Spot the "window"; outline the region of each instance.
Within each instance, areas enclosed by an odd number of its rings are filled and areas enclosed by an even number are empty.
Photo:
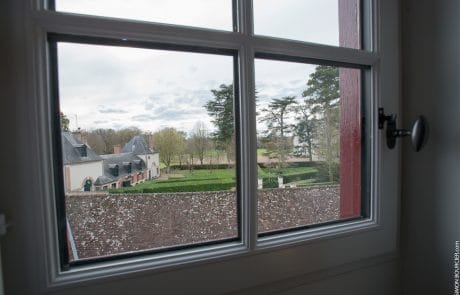
[[[224,30],[232,30],[232,0],[216,0],[212,1],[206,0],[192,0],[194,1],[180,0],[158,1],[139,0],[127,2],[122,0],[110,1],[105,0],[89,1],[55,0],[54,4],[57,11],[85,14],[98,16],[111,17],[141,21],[146,21],[170,24],[201,27]]]
[[[84,283],[93,291],[93,283],[109,277],[107,284],[113,287],[116,279],[124,292],[141,281],[140,274],[146,279],[142,283],[172,293],[183,293],[188,288],[207,289],[208,293],[223,293],[354,262],[393,251],[396,243],[397,178],[393,176],[398,163],[398,157],[381,149],[381,142],[376,126],[376,111],[379,104],[396,107],[398,95],[397,69],[395,28],[387,20],[392,19],[396,1],[360,1],[360,11],[352,10],[350,22],[359,23],[359,30],[353,30],[349,39],[337,43],[277,34],[259,29],[257,17],[262,2],[240,0],[221,10],[232,17],[231,29],[224,30],[193,23],[171,25],[171,20],[158,20],[63,9],[56,2],[57,12],[40,5],[28,19],[30,48],[26,50],[34,64],[30,69],[31,131],[33,146],[40,148],[31,152],[41,161],[30,168],[42,177],[35,183],[37,195],[31,204],[37,205],[36,219],[42,221],[30,226],[47,239],[37,246],[47,254],[37,258],[41,270],[49,275],[42,283],[49,289]],[[180,215],[191,217],[180,222],[188,226],[200,224],[200,235],[196,241],[156,245],[137,243],[137,248],[122,249],[119,239],[110,239],[111,247],[121,249],[116,253],[100,253],[96,246],[87,258],[72,257],[80,245],[72,239],[76,234],[72,218],[82,213],[102,211],[101,203],[127,204],[129,190],[140,189],[150,181],[161,181],[167,165],[152,155],[113,162],[113,156],[134,153],[140,142],[130,138],[102,148],[109,149],[99,153],[94,151],[96,144],[87,144],[85,162],[94,174],[84,176],[88,183],[67,181],[72,173],[66,163],[64,144],[71,150],[84,143],[77,138],[91,128],[115,129],[114,122],[125,124],[121,115],[129,108],[146,107],[149,93],[135,94],[156,81],[145,82],[140,77],[154,75],[156,70],[164,71],[163,80],[168,81],[167,69],[183,74],[188,84],[206,87],[204,104],[186,96],[187,105],[194,104],[192,128],[197,117],[204,119],[203,106],[220,91],[233,93],[232,105],[234,132],[230,132],[229,153],[232,157],[223,164],[233,171],[222,184],[234,204],[227,226],[230,234],[216,237],[211,219],[194,220],[188,206]],[[328,102],[333,110],[312,112],[322,131],[330,132],[330,137],[323,135],[312,138],[312,146],[322,146],[327,140],[334,148],[316,148],[309,152],[308,141],[294,136],[295,131],[304,135],[298,112],[287,114],[286,123],[293,126],[289,131],[269,117],[270,110],[277,107],[278,99],[295,96],[296,105],[300,105],[315,95],[308,84],[320,70],[332,73],[332,80],[339,83],[339,95]],[[301,191],[321,171],[303,164],[316,161],[327,162],[323,168],[333,191],[339,189],[329,200],[320,189],[316,200],[299,205],[281,197],[288,191]],[[113,219],[108,223],[115,228],[123,222],[139,235],[161,236],[113,214],[135,214],[138,207],[133,206],[124,210],[107,210],[104,216]],[[189,62],[199,62],[202,55],[207,62],[204,71],[215,79],[214,83],[201,83],[200,70],[182,69]],[[332,217],[297,221],[291,217],[321,213],[324,199],[335,209]],[[160,51],[177,59],[172,63],[164,56],[157,64],[137,63],[134,55],[154,55]],[[145,182],[137,184],[137,165],[130,166],[129,176],[124,163],[140,161],[147,170]],[[171,225],[172,235],[181,238],[173,219],[154,218],[150,221]],[[66,191],[86,191],[84,198],[95,198],[83,207],[77,204],[83,196],[66,195]],[[275,216],[257,208],[268,199]],[[114,62],[127,65],[122,71],[113,63],[103,64],[104,59],[116,55]],[[264,227],[265,220],[287,218],[274,227]],[[134,86],[124,87],[118,78],[122,76],[134,80]],[[258,165],[258,155],[269,158],[273,165]],[[122,95],[129,105],[118,105],[113,95]],[[171,278],[188,278],[187,284],[171,284]],[[117,198],[106,198],[112,190],[121,192]],[[99,48],[108,49],[112,53],[96,55]],[[177,130],[192,133],[179,128],[182,119],[176,115]],[[181,87],[173,85],[165,95],[169,95]],[[94,241],[106,243],[92,230]],[[158,102],[166,106],[173,98],[165,98]],[[212,127],[222,116],[208,119]],[[264,197],[264,190],[272,190],[277,193]],[[104,101],[108,88],[116,89]],[[95,112],[82,115],[84,107]],[[72,97],[76,97],[77,103],[67,105]],[[70,131],[61,131],[68,121]],[[108,185],[108,191],[93,192]],[[220,213],[228,213],[219,203]],[[345,28],[339,18],[339,31]],[[302,161],[287,161],[300,156]],[[348,1],[356,10],[356,1]],[[340,249],[350,249],[343,256]],[[343,83],[350,83],[350,87],[342,88]],[[214,189],[205,193],[215,196]],[[93,64],[85,70],[79,67]],[[121,151],[126,145],[130,152]],[[87,119],[93,126],[85,126]],[[76,209],[72,215],[65,214]]]
[[[324,0],[320,1],[310,0],[288,0],[284,1],[272,0],[254,0],[254,30],[256,34],[303,41],[360,49],[360,6],[361,4],[359,0],[347,0],[343,1],[331,0]]]
[[[361,153],[361,147],[365,136],[361,136],[361,123],[359,118],[366,116],[361,113],[361,70],[325,65],[318,65],[263,59],[255,59],[255,66],[257,97],[257,123],[258,207],[259,224],[258,231],[263,236],[278,231],[311,226],[317,224],[335,222],[341,219],[358,218],[369,213],[361,210],[361,188],[366,191],[365,185],[361,186],[361,171],[368,161]],[[353,212],[345,213],[344,207],[357,207]],[[349,194],[349,186],[359,188]],[[363,194],[364,202],[368,199],[368,194]],[[365,162],[361,166],[361,158]]]
[[[74,240],[70,263],[82,263],[144,253],[205,246],[210,243],[241,242],[241,210],[238,205],[257,197],[257,230],[262,241],[277,234],[369,216],[368,208],[361,207],[371,198],[365,184],[371,183],[362,172],[369,159],[360,120],[369,116],[369,111],[361,107],[372,99],[370,93],[362,93],[362,71],[371,68],[359,60],[354,63],[345,64],[330,58],[318,59],[281,52],[275,55],[261,49],[243,60],[240,52],[230,46],[220,48],[174,43],[105,39],[49,33],[51,61],[50,68],[55,68],[56,102],[59,108],[63,168],[69,172],[59,181],[65,184],[65,213],[68,229],[65,238]],[[263,28],[274,28],[265,21],[267,11],[277,11],[277,19],[285,19],[290,13],[270,6],[316,13],[317,9],[337,16],[338,2],[322,3],[328,7],[317,7],[310,2],[289,5],[272,2],[262,3],[254,1],[255,33],[277,34]],[[244,156],[238,144],[251,145],[250,138],[256,138],[258,192],[241,192],[245,183],[251,190],[255,186],[248,173],[242,183],[236,180],[255,164],[241,160],[253,152],[248,150]],[[126,10],[96,12],[94,7],[104,7],[98,3],[72,5],[63,1],[57,1],[57,10],[123,17]],[[238,81],[245,71],[238,67],[238,59],[253,68],[255,73],[255,87],[240,94]],[[80,191],[94,191],[93,182],[97,191],[104,185],[116,181],[120,188],[110,191],[105,197],[81,198],[69,197]],[[357,24],[354,29],[343,27],[351,39],[341,45],[361,43]],[[153,174],[153,179],[139,186],[136,170]],[[355,0],[348,15],[356,25],[359,6]],[[336,42],[323,42],[338,45],[338,19],[334,31]],[[256,133],[244,120],[256,120]],[[145,162],[146,170],[131,164]],[[354,208],[350,215],[342,211],[346,207]],[[229,4],[218,11],[231,11]],[[244,118],[239,118],[240,111],[245,111]],[[358,187],[350,193],[349,187]],[[126,202],[117,202],[122,196]],[[255,105],[255,113],[249,110]],[[286,28],[280,32],[292,31]]]
[[[131,255],[145,251],[160,251],[212,242],[221,243],[238,239],[238,205],[235,157],[236,149],[234,98],[234,68],[235,56],[228,52],[222,55],[142,48],[63,42],[61,36],[52,36],[49,41],[57,56],[58,87],[61,123],[63,167],[70,172],[64,176],[64,183],[70,183],[65,192],[67,231],[67,239],[73,240],[75,246],[69,250],[70,263],[80,263],[96,258],[108,258],[118,255]],[[76,198],[81,188],[73,183],[90,174],[95,180],[96,190],[108,183],[121,180],[123,187],[109,192],[103,197]],[[76,157],[71,143],[88,148],[89,157]],[[150,173],[155,178],[141,184],[142,173]],[[157,167],[161,161],[163,171],[158,175]],[[125,202],[116,202],[122,197]]]

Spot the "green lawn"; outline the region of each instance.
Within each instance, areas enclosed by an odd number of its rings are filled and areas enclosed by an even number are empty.
[[[209,191],[232,190],[235,186],[236,181],[235,178],[235,169],[215,169],[213,170],[195,170],[191,172],[187,170],[178,171],[168,179],[161,179],[148,181],[128,188],[112,190],[114,192],[130,192],[134,193],[143,192],[184,192]]]
[[[269,173],[273,175],[275,174],[277,175],[281,175],[285,176],[290,175],[301,173],[317,172],[317,168],[313,167],[296,167],[282,168],[278,170],[279,169],[274,168],[268,169],[270,168],[260,168],[259,166],[259,173],[262,173],[260,172],[261,170],[263,175],[268,175]]]
[[[111,192],[120,193],[124,192],[131,193],[149,193],[172,192],[186,192],[209,191],[234,190],[236,185],[235,169],[214,169],[212,170],[192,170],[194,171],[182,170],[176,171],[175,174],[170,175],[169,179],[160,179],[148,181],[128,188],[110,190]],[[292,182],[300,182],[304,184],[314,183],[317,170],[313,167],[303,167],[285,168],[281,170],[271,169],[258,167],[258,176],[264,179],[264,188],[277,187],[277,178],[280,174],[285,178],[285,183]]]
[[[258,148],[260,149],[257,149],[257,155],[264,156],[266,155],[267,151],[267,149],[262,148]]]

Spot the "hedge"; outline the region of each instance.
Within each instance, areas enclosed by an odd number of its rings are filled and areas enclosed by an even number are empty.
[[[316,167],[322,163],[323,162],[317,161],[311,161],[313,162],[307,161],[309,162],[289,162],[285,163],[286,167],[288,168],[307,167]],[[260,162],[257,164],[262,168],[269,168],[277,165],[276,161],[269,164],[267,166],[266,163]]]
[[[310,172],[305,172],[293,174],[291,174],[283,176],[283,181],[284,183],[288,183],[298,181],[307,179],[314,178],[317,176],[317,171],[308,171]]]
[[[181,165],[175,164],[170,166],[170,169],[173,170],[205,170],[222,169],[233,168],[235,164],[211,164],[211,165],[204,163],[206,164],[200,165],[202,164],[195,164],[191,165],[185,164]],[[162,168],[165,169],[167,168]]]
[[[189,192],[212,191],[220,191],[229,190],[235,187],[235,181],[230,182],[214,183],[190,184],[186,184],[179,186],[168,186],[148,188],[139,188],[133,187],[121,189],[112,189],[108,191],[111,193],[119,193],[117,194],[126,193],[159,193],[182,192]]]
[[[307,172],[304,172],[292,174],[284,175],[280,175],[280,177],[283,177],[283,183],[286,184],[288,183],[302,180],[315,178],[317,175],[317,171],[311,171]],[[266,176],[262,177],[263,184],[263,188],[278,188],[278,176]]]
[[[262,180],[263,184],[263,188],[278,188],[278,178],[276,177],[263,177]]]

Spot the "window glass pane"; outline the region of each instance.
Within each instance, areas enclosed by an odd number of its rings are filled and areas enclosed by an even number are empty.
[[[255,34],[323,44],[360,49],[359,0],[253,0],[254,6],[254,26]]]
[[[213,241],[236,239],[238,235],[235,153],[233,74],[233,56],[69,43],[59,42],[58,47],[58,60],[63,168],[68,239],[71,261],[151,249],[161,249]]]
[[[323,223],[341,219],[361,216],[361,70],[318,65],[257,59],[255,65],[256,72],[258,157],[258,189],[259,233],[264,233]]]
[[[126,19],[182,25],[232,31],[232,0],[133,0],[129,1],[121,0],[54,0],[56,9],[58,11],[109,17],[113,17]]]

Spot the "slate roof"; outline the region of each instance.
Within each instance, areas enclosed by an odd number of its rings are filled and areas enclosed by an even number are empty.
[[[74,164],[95,161],[102,161],[103,159],[98,155],[90,148],[76,138],[69,132],[62,132],[62,142],[63,164]],[[81,154],[80,149],[85,146],[86,148],[86,156]]]
[[[103,160],[103,164],[104,176],[97,179],[95,183],[97,185],[103,184],[107,183],[112,182],[121,177],[133,174],[138,172],[142,172],[145,167],[145,162],[133,153],[121,153],[119,154],[109,154],[100,156]],[[110,167],[116,166],[114,165],[118,165],[118,176],[113,175]],[[129,174],[125,164],[131,163],[131,171]]]
[[[92,258],[152,249],[163,249],[180,245],[188,245],[238,237],[238,216],[236,191],[215,192],[154,193],[134,194],[97,194],[81,196],[84,194],[66,195],[66,211],[79,259]],[[338,220],[340,204],[340,189],[338,185],[327,185],[286,189],[264,189],[258,191],[259,209],[258,222],[259,230],[263,233]]]
[[[116,181],[117,178],[109,175],[101,175],[103,176],[99,176],[94,183],[94,185],[102,185]]]
[[[125,145],[121,151],[123,153],[133,153],[136,155],[147,154],[151,154],[155,152],[154,150],[149,147],[144,137],[142,136],[134,136],[129,142],[125,144]]]

